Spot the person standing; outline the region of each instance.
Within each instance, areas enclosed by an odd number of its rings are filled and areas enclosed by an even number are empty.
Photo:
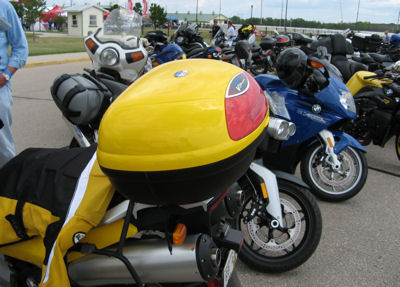
[[[236,35],[235,29],[233,25],[232,21],[228,21],[228,25],[227,34],[228,39],[233,39]]]
[[[215,38],[214,37],[220,29],[220,26],[218,25],[218,21],[215,19],[214,18],[213,25],[211,33],[211,39]]]
[[[389,32],[387,29],[384,33],[385,37],[384,38],[384,44],[390,44],[390,40],[388,32],[389,34]]]
[[[28,54],[28,45],[22,26],[14,8],[9,2],[8,0],[0,0],[0,21],[2,24],[0,27],[0,118],[4,125],[0,130],[0,168],[11,158],[15,155],[14,141],[11,130],[12,116],[11,112],[12,102],[12,97],[10,84],[10,80],[15,72],[25,65]],[[9,56],[8,50],[11,46],[11,52]]]

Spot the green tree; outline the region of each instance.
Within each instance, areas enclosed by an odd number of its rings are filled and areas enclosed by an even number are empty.
[[[24,15],[24,7],[23,3],[17,2],[10,2],[13,6],[16,11],[16,12],[20,19],[22,19]]]
[[[133,10],[137,13],[142,16],[142,6],[140,2],[136,2],[133,8]]]
[[[115,4],[110,6],[106,9],[109,10],[110,12],[115,9],[119,9],[120,8],[118,4]]]
[[[167,20],[166,16],[167,14],[162,7],[158,5],[153,3],[153,5],[152,3],[149,10],[150,14],[150,18],[154,24],[155,28],[156,28],[168,21]]]
[[[67,20],[66,17],[59,15],[57,15],[54,19],[53,21],[55,25],[56,29],[62,31],[62,29]]]
[[[232,22],[236,24],[241,24],[243,20],[239,17],[237,16],[233,16],[231,19]]]
[[[35,23],[40,19],[41,14],[45,8],[46,2],[43,0],[23,0],[23,4],[26,10],[25,13],[25,20],[28,25],[31,25]],[[35,39],[35,32],[33,27],[33,39]]]

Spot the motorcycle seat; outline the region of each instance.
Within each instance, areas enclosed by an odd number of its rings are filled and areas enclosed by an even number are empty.
[[[347,56],[343,55],[336,55],[332,57],[331,61],[333,65],[334,65],[338,68],[342,75],[345,82],[347,82],[352,76],[352,75],[358,71],[368,71],[368,67],[367,66],[363,64],[347,58]]]
[[[368,71],[368,67],[363,64],[347,58],[347,54],[354,52],[350,47],[343,35],[339,34],[331,35],[332,47],[332,54],[331,63],[337,67],[341,73],[345,82],[347,82],[355,72],[363,70]]]
[[[195,48],[191,50],[186,53],[187,54],[187,58],[202,58],[205,50],[207,49],[204,48]]]
[[[386,62],[390,62],[392,61],[389,55],[384,55],[376,53],[369,53],[370,56],[377,62],[381,63]]]

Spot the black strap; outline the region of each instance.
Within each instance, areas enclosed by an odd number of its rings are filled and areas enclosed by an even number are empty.
[[[107,87],[104,84],[99,81],[94,77],[90,75],[86,74],[82,74],[84,78],[88,79],[90,81],[94,84],[102,91],[108,91]]]
[[[54,97],[56,96],[57,92],[58,89],[61,84],[62,83],[66,80],[71,78],[71,75],[67,74],[61,74],[63,75],[59,76],[52,86],[51,89],[51,93],[53,96]]]
[[[83,87],[81,84],[77,83],[77,85],[73,88],[68,91],[65,96],[62,102],[62,106],[66,108],[67,108],[75,95],[79,93],[83,92],[87,90],[87,88]],[[82,113],[79,111],[73,111],[68,110],[64,111],[64,113],[65,115],[73,117],[76,116],[78,116]]]
[[[10,214],[5,217],[9,221],[17,236],[23,240],[25,240],[29,239],[28,235],[26,234],[26,230],[24,226],[23,219],[23,208],[25,204],[25,201],[19,200],[16,205],[15,214]]]

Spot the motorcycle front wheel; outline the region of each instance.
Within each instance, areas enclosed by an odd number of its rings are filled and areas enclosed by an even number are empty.
[[[368,171],[368,167],[366,158],[363,152],[349,146],[340,153],[338,155],[338,159],[341,163],[341,168],[337,170],[333,169],[331,165],[325,161],[326,155],[323,147],[319,142],[309,148],[301,162],[301,174],[304,181],[310,186],[313,193],[320,198],[327,201],[337,202],[346,200],[356,195],[362,188],[366,182]]]
[[[400,161],[400,135],[399,133],[396,137],[395,142],[395,147],[397,156]]]
[[[283,220],[285,227],[282,229],[273,228],[266,222],[265,218],[269,216],[264,208],[258,211],[263,213],[246,223],[246,218],[256,200],[251,192],[246,192],[246,199],[239,216],[235,219],[235,226],[244,233],[244,242],[238,257],[250,267],[263,272],[270,273],[274,273],[287,271],[297,267],[305,262],[313,253],[316,249],[320,240],[322,228],[322,219],[320,211],[316,201],[310,192],[294,184],[284,180],[278,180],[279,193],[283,216]]]
[[[264,64],[255,64],[250,67],[250,71],[253,75],[257,76],[256,75],[264,74],[268,72],[267,66],[266,68]]]

